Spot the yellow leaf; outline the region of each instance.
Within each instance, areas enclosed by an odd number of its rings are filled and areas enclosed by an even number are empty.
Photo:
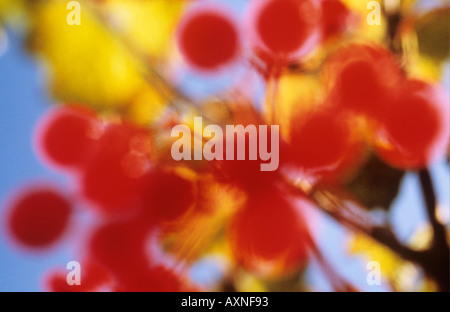
[[[64,1],[49,0],[36,2],[30,5],[30,21],[31,29],[28,40],[30,48],[45,62],[53,95],[59,100],[63,101],[80,102],[101,110],[113,110],[122,109],[134,101],[137,96],[139,104],[142,94],[149,94],[148,84],[140,75],[140,66],[124,47],[118,43],[113,36],[85,5],[81,4],[81,25],[68,25],[66,19],[69,12]],[[147,116],[163,106],[158,99],[152,106],[153,112],[144,112]]]
[[[249,274],[245,272],[240,272],[239,276],[236,278],[235,283],[236,291],[239,292],[266,292],[267,290],[263,282],[253,275]]]
[[[278,84],[277,94],[275,98],[275,115],[277,124],[280,124],[280,130],[283,136],[288,139],[288,135],[290,127],[292,116],[303,111],[307,111],[318,102],[321,89],[317,77],[312,75],[300,74],[288,74],[283,76],[282,76]]]
[[[395,280],[398,269],[403,265],[404,261],[398,256],[388,248],[380,244],[371,238],[363,234],[357,233],[351,238],[350,243],[348,247],[350,253],[355,254],[361,254],[369,261],[376,261],[380,264],[381,274],[387,278],[391,280]]]
[[[115,28],[125,37],[130,40],[136,48],[145,53],[155,57],[161,57],[167,54],[167,50],[173,42],[173,33],[186,2],[182,0],[130,0],[126,1],[120,0],[111,0],[106,2],[102,8],[106,14],[112,18]]]
[[[126,115],[129,119],[137,124],[145,126],[153,123],[160,117],[166,106],[167,102],[165,98],[151,85],[147,85],[140,90],[139,94],[137,94],[127,108]]]
[[[203,253],[208,252],[221,253],[221,255],[231,258],[230,250],[226,242],[221,238],[224,227],[228,220],[243,203],[246,198],[238,191],[228,186],[222,185],[210,179],[204,178],[198,185],[198,196],[196,205],[191,211],[175,223],[171,228],[167,238],[168,242],[168,250],[181,259],[188,262],[196,260]]]
[[[369,2],[378,2],[382,7],[383,1],[379,0],[375,1],[371,0],[341,0],[352,12],[358,16],[359,22],[358,27],[354,35],[359,40],[366,40],[376,42],[380,42],[384,40],[387,28],[387,22],[384,16],[381,11],[380,20],[380,25],[371,25],[367,22],[367,18],[369,14],[374,10],[372,9],[368,9]]]
[[[427,223],[425,223],[418,227],[411,237],[410,238],[409,243],[409,247],[415,250],[423,250],[428,249],[431,245],[433,237],[433,231],[431,226]]]

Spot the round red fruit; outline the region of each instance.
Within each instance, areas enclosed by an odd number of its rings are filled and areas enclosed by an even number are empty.
[[[46,247],[54,243],[62,236],[68,225],[72,209],[72,206],[69,200],[57,190],[49,187],[36,187],[21,192],[14,201],[10,208],[11,210],[8,220],[9,230],[13,238],[21,244],[27,247],[38,248]]]
[[[449,116],[448,97],[445,92],[436,87],[420,81],[415,80],[411,80],[406,83],[399,93],[399,95],[392,100],[388,112],[380,125],[380,128],[376,135],[375,146],[380,156],[388,163],[396,167],[408,169],[415,169],[423,167],[427,165],[432,161],[446,153],[449,141]]]
[[[174,220],[180,217],[191,208],[195,200],[195,186],[193,182],[185,178],[174,172],[166,171],[156,169],[148,174],[148,181],[143,191],[143,195],[146,214],[150,221],[165,222]]]
[[[320,9],[313,1],[307,0],[254,0],[249,7],[248,27],[250,40],[254,51],[265,59],[269,58],[276,62],[303,55],[312,50],[319,39],[320,35],[319,23],[320,19]]]
[[[51,292],[83,292],[100,291],[103,287],[107,287],[110,282],[109,273],[102,267],[90,261],[81,263],[80,268],[80,284],[69,284],[67,280],[69,271],[60,269],[53,270],[47,273],[44,279],[44,289]]]
[[[169,268],[162,265],[156,265],[143,272],[140,276],[135,279],[123,284],[119,285],[116,290],[122,292],[174,292],[187,291],[188,289],[183,280],[174,271]]]
[[[142,187],[143,179],[150,165],[150,161],[145,150],[141,150],[140,146],[134,146],[135,139],[149,138],[146,129],[137,128],[129,124],[123,123],[121,124],[112,124],[108,125],[98,142],[97,153],[96,153],[80,179],[80,185],[82,193],[89,202],[93,203],[95,208],[99,209],[103,213],[114,216],[136,212],[131,208],[138,206]]]
[[[391,53],[380,46],[374,46],[353,44],[335,53],[326,63],[323,70],[323,76],[326,80],[325,81],[330,87],[330,97],[331,101],[338,103],[339,107],[344,109],[353,111],[374,118],[379,118],[385,113],[388,100],[394,95],[399,85],[403,83],[403,77],[399,65]]]
[[[239,43],[238,32],[232,17],[216,8],[208,7],[201,7],[193,10],[187,13],[182,19],[178,30],[177,39],[178,46],[185,59],[192,67],[205,71],[215,70],[231,62],[237,55],[239,48]]]
[[[341,115],[334,111],[329,111],[325,112],[319,111],[306,116],[300,116],[297,123],[293,125],[290,131],[290,158],[293,164],[303,170],[311,172],[323,170],[329,170],[335,168],[345,157],[350,156],[346,154],[352,148],[352,133],[350,129],[350,125],[345,115]]]
[[[131,221],[109,223],[96,228],[89,241],[88,246],[89,256],[100,265],[109,271],[114,280],[119,283],[132,281],[142,275],[148,268],[150,263],[146,245],[149,232],[149,228],[145,226],[138,220],[129,220]]]
[[[340,34],[344,32],[348,26],[347,22],[350,16],[350,12],[348,8],[339,0],[321,0],[322,15],[322,19],[321,23],[322,27],[322,33],[323,39],[327,39]]]
[[[86,165],[95,145],[95,136],[99,129],[99,124],[93,113],[87,109],[75,106],[61,106],[50,111],[39,123],[36,133],[36,146],[38,154],[48,163],[59,168],[65,168],[76,169]]]
[[[309,237],[302,217],[289,200],[276,192],[256,194],[249,197],[246,205],[232,220],[228,229],[228,237],[233,253],[238,261],[247,269],[260,274],[273,275],[288,273],[302,265],[307,260],[307,247],[309,243]]]

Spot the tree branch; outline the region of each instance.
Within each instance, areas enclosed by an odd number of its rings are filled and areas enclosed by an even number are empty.
[[[401,243],[390,228],[384,225],[380,226],[376,225],[372,222],[359,222],[354,218],[350,217],[343,213],[348,210],[343,203],[334,200],[333,195],[327,191],[310,189],[307,193],[299,187],[288,182],[290,191],[295,195],[300,196],[306,196],[313,200],[317,207],[331,217],[344,226],[352,230],[358,231],[367,235],[390,249],[404,259],[415,263],[422,267],[427,274],[437,282],[440,291],[449,291],[449,248],[446,241],[445,234],[445,229],[437,220],[435,214],[435,207],[436,202],[430,176],[428,170],[423,170],[420,175],[427,205],[427,212],[430,218],[430,221],[436,229],[434,242],[429,249],[421,251],[414,250]],[[370,220],[370,216],[366,216],[362,220]],[[366,214],[362,210],[361,215]]]
[[[423,169],[418,172],[425,203],[426,212],[433,231],[433,242],[428,251],[429,253],[423,264],[425,270],[432,276],[433,276],[438,284],[441,291],[449,291],[450,289],[449,283],[450,277],[450,250],[446,238],[446,228],[438,220],[436,216],[436,197],[430,173],[428,169]]]

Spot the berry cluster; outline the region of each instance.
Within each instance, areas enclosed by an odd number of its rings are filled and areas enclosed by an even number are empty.
[[[172,35],[178,51],[189,68],[203,75],[218,75],[233,64],[244,64],[257,73],[267,88],[295,68],[304,74],[317,76],[317,95],[305,103],[295,103],[288,120],[278,120],[276,113],[256,109],[253,100],[233,91],[224,100],[226,108],[219,124],[265,125],[280,124],[284,130],[280,139],[280,165],[276,172],[260,172],[260,160],[173,161],[168,147],[174,140],[169,134],[172,126],[185,121],[192,115],[171,108],[156,124],[141,126],[121,112],[93,110],[87,105],[66,104],[52,108],[36,127],[34,143],[37,154],[44,163],[70,179],[72,188],[68,191],[51,185],[26,187],[9,203],[8,230],[15,241],[32,250],[47,248],[64,239],[78,242],[83,271],[82,286],[67,286],[65,271],[53,270],[45,278],[47,289],[54,291],[181,291],[202,289],[189,280],[188,267],[212,249],[218,241],[225,241],[224,255],[232,264],[263,278],[284,277],[299,271],[317,251],[310,227],[312,222],[306,206],[315,206],[307,191],[312,188],[345,188],[345,184],[364,163],[370,153],[375,153],[388,165],[405,170],[422,169],[447,153],[449,140],[449,110],[447,94],[437,86],[408,76],[400,58],[382,44],[343,40],[334,47],[333,41],[345,37],[354,19],[351,10],[338,0],[251,0],[241,22],[223,7],[191,1]],[[293,180],[309,186],[293,196]],[[312,74],[306,70],[308,61],[318,65]],[[275,93],[272,110],[278,106]],[[199,105],[191,110],[203,112]],[[249,139],[244,145],[249,154]],[[86,227],[84,219],[93,219]]]
[[[194,198],[194,190],[192,182],[170,171],[151,167],[148,147],[149,131],[127,123],[104,122],[93,112],[77,106],[62,106],[51,110],[39,124],[35,141],[39,154],[46,163],[66,173],[75,183],[74,195],[70,197],[56,187],[35,186],[22,191],[11,205],[9,221],[11,232],[16,241],[29,248],[44,248],[52,245],[61,238],[75,218],[74,211],[77,206],[88,206],[97,219],[86,238],[84,256],[84,281],[81,287],[69,288],[65,281],[66,275],[58,271],[51,272],[47,283],[50,290],[61,291],[69,289],[91,291],[100,287],[121,290],[175,291],[189,288],[171,268],[152,261],[150,243],[151,236],[157,225],[164,228],[164,224],[179,217],[191,206]]]

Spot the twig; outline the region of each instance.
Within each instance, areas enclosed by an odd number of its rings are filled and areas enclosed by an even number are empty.
[[[436,197],[430,173],[428,169],[423,169],[419,171],[419,175],[422,191],[424,197],[427,215],[433,230],[433,241],[429,251],[429,255],[424,263],[425,268],[436,280],[441,291],[450,291],[449,281],[450,279],[450,250],[446,238],[446,228],[437,220],[436,213]]]
[[[330,263],[326,259],[322,254],[317,246],[314,241],[310,238],[311,241],[310,248],[324,274],[326,275],[329,280],[330,284],[335,291],[342,292],[357,291],[356,287],[354,286],[343,277],[339,274],[336,271]]]
[[[437,282],[440,291],[449,291],[449,249],[445,237],[445,228],[436,220],[435,213],[435,197],[428,170],[423,170],[420,174],[423,188],[427,204],[427,210],[433,226],[437,230],[433,244],[429,249],[421,251],[413,250],[399,241],[391,229],[387,226],[378,226],[369,222],[362,223],[341,213],[347,209],[340,203],[334,200],[332,195],[325,191],[312,189],[307,193],[297,186],[287,181],[288,187],[293,194],[299,196],[308,196],[316,205],[321,210],[341,224],[352,230],[358,231],[367,235],[390,249],[404,259],[415,263],[422,267],[427,274]],[[371,218],[363,217],[364,221]],[[360,214],[365,214],[362,210]]]

